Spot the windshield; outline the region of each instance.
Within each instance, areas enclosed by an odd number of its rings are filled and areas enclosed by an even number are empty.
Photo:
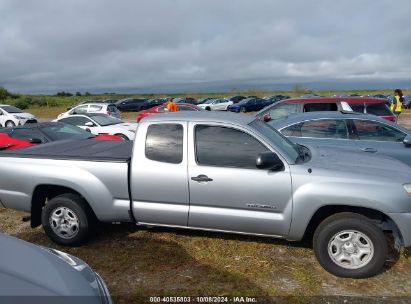
[[[23,111],[18,108],[17,108],[13,106],[3,106],[0,108],[9,113],[24,113]]]
[[[262,121],[256,118],[250,125],[269,140],[273,145],[273,146],[277,147],[285,154],[291,159],[297,162],[300,157],[300,150],[299,146],[293,143],[285,137],[274,128]]]
[[[105,126],[119,124],[124,122],[122,120],[113,117],[102,115],[93,115],[95,116],[90,116],[90,118],[97,122],[100,126]]]
[[[72,125],[66,124],[57,124],[55,125],[47,126],[42,128],[41,130],[50,138],[55,141],[57,140],[70,139],[88,139],[94,137],[91,133],[84,130],[78,127]]]

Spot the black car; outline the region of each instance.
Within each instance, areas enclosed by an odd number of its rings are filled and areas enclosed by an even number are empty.
[[[149,108],[161,105],[165,103],[170,99],[166,98],[155,98],[157,99],[152,99],[148,100],[149,106]]]
[[[11,128],[4,128],[0,129],[0,133],[6,134],[13,138],[24,140],[28,141],[35,144],[39,144],[51,142],[60,140],[73,139],[79,140],[82,139],[89,139],[95,137],[93,134],[78,127],[71,125],[59,122],[43,122],[45,123],[27,124],[22,126],[18,126]]]
[[[403,98],[404,98],[403,107],[406,108],[411,108],[411,94],[407,94],[409,95],[404,95]],[[391,99],[389,99],[389,100],[391,104]]]
[[[117,108],[121,111],[138,111],[145,110],[149,108],[150,108],[150,104],[148,100],[149,99],[141,98],[128,98],[117,101],[115,104]]]
[[[237,103],[241,101],[242,100],[246,99],[247,97],[239,95],[235,96],[233,96],[225,97],[225,99],[234,102],[232,103]]]
[[[243,100],[236,104],[231,105],[228,107],[228,111],[235,112],[244,112],[242,113],[253,111],[258,111],[269,105],[268,101],[264,99],[260,98],[248,98]]]
[[[269,104],[273,104],[277,102],[282,100],[291,98],[290,96],[284,95],[274,95],[270,96],[267,96],[262,99],[268,100]]]

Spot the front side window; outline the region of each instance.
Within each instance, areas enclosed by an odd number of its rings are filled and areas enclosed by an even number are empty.
[[[80,128],[72,125],[66,124],[55,124],[57,125],[46,126],[42,128],[42,130],[47,136],[53,140],[74,139],[87,139],[93,137],[91,133]]]
[[[325,119],[321,120],[316,120],[308,121],[292,125],[284,129],[282,133],[287,136],[305,137],[312,138],[318,138],[341,139],[348,139],[347,126],[345,120]]]
[[[250,169],[256,169],[256,158],[260,153],[270,151],[258,141],[250,135],[239,130],[225,127],[201,125],[195,127],[195,137],[196,159],[199,165],[223,167],[243,168]]]
[[[156,161],[174,164],[178,164],[182,162],[183,158],[183,126],[180,124],[153,124],[148,127],[146,139],[145,154],[148,159]]]
[[[359,140],[387,141],[396,142],[401,142],[405,138],[406,134],[387,125],[373,121],[361,120],[354,119],[353,121]]]

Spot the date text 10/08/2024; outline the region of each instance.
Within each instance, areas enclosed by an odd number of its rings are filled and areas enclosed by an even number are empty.
[[[152,303],[257,303],[257,298],[251,297],[244,297],[240,296],[230,297],[219,296],[215,297],[206,296],[188,297],[150,297],[149,300]]]

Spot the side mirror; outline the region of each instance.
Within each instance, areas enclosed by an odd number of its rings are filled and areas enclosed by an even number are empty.
[[[263,169],[275,171],[281,171],[285,168],[283,163],[278,156],[278,155],[272,152],[265,152],[260,154],[259,154],[256,159],[256,165],[258,169]]]
[[[87,122],[86,121],[85,126],[90,127],[91,127],[95,126],[93,122]]]
[[[404,139],[403,142],[406,147],[410,147],[411,145],[411,135],[407,135]]]
[[[42,142],[42,140],[38,138],[33,138],[29,140],[30,143],[35,144],[41,144]]]

